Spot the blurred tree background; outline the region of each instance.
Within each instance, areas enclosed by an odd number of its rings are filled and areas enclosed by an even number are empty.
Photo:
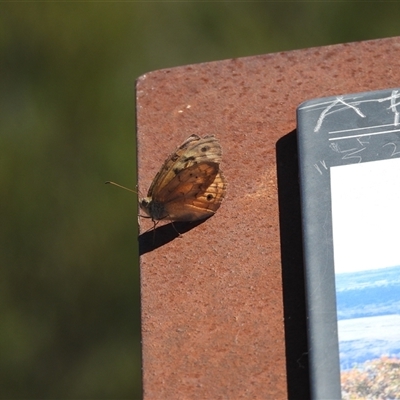
[[[108,179],[133,187],[136,182],[135,115],[134,79],[147,71],[181,65],[345,42],[399,35],[398,11],[400,6],[395,2],[159,2],[4,2],[0,3],[0,62],[1,80],[0,103],[0,275],[0,399],[141,399],[140,306],[136,199],[133,194],[103,184]]]

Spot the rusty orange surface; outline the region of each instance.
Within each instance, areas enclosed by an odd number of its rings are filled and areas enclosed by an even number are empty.
[[[217,136],[223,148],[222,168],[228,184],[227,195],[216,215],[200,223],[175,223],[175,228],[184,235],[179,238],[171,224],[161,223],[157,229],[140,235],[144,399],[288,399],[287,366],[297,387],[305,386],[306,361],[298,359],[288,363],[286,352],[296,350],[296,339],[288,348],[288,337],[295,338],[297,329],[301,338],[297,349],[303,355],[305,323],[298,206],[295,145],[296,107],[306,99],[400,86],[400,37],[379,40],[337,45],[191,65],[151,72],[140,77],[137,82],[137,125],[139,190],[145,194],[153,178],[168,155],[191,134]],[[299,304],[299,312],[283,310],[284,294],[289,305]],[[141,232],[151,228],[153,222],[141,219]],[[284,290],[291,293],[283,293],[282,276],[289,281]],[[285,240],[281,250],[282,223],[285,229]],[[278,187],[277,170],[281,175]],[[300,372],[296,379],[296,364]]]

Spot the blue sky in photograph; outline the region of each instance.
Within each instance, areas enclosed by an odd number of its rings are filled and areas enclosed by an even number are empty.
[[[400,225],[400,158],[333,167],[330,169],[331,177],[332,211],[335,273],[351,272],[381,268],[400,265],[399,229]]]

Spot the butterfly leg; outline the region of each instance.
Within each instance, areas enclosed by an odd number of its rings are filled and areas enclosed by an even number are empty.
[[[171,223],[174,229],[177,233],[179,238],[181,238],[184,236],[180,233],[179,233],[175,226],[173,222],[171,220]]]

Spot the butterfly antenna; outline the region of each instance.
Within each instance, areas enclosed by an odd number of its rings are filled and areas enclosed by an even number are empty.
[[[107,181],[107,182],[104,183],[106,184],[110,184],[118,187],[129,191],[138,195],[139,194],[136,190],[135,192],[134,190],[123,186],[111,181]]]

